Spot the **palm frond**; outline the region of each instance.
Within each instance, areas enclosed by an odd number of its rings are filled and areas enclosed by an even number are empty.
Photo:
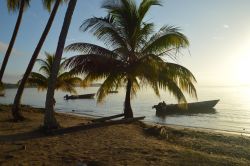
[[[104,55],[91,54],[88,54],[84,55],[78,55],[68,59],[67,62],[68,62],[66,66],[73,69],[71,71],[77,74],[82,74],[90,72],[103,73],[105,73],[113,71],[115,65],[117,69],[121,70],[122,70],[122,64],[120,61],[113,58],[108,57]],[[120,66],[120,69],[119,68]]]
[[[73,51],[82,53],[87,54],[97,54],[104,55],[108,57],[117,57],[118,55],[111,51],[107,49],[100,46],[94,45],[95,44],[85,43],[74,43],[69,45],[64,49],[67,51]]]
[[[115,24],[116,22],[117,26],[122,27],[120,33],[123,34],[124,38],[126,39],[128,44],[131,48],[132,50],[136,49],[134,48],[136,43],[135,41],[135,37],[137,30],[140,25],[140,22],[136,5],[134,1],[128,0],[124,0],[116,1],[108,0],[106,1],[105,1],[102,7],[106,9],[108,9],[109,14],[110,14],[115,17]]]
[[[127,45],[125,41],[124,36],[121,32],[120,28],[118,28],[114,22],[114,16],[113,18],[110,14],[103,18],[101,17],[99,18],[95,17],[85,20],[83,24],[81,25],[80,29],[84,31],[90,30],[97,38],[97,39],[102,40],[107,47],[113,47],[114,49],[120,47],[126,47],[126,45]]]
[[[42,75],[42,74],[34,72],[31,72],[28,79],[26,84],[31,86],[35,86],[39,89],[37,90],[44,90],[46,89],[48,85],[47,78]]]
[[[145,15],[148,11],[153,5],[157,5],[162,6],[161,1],[157,0],[143,0],[140,5],[138,11],[139,15],[141,20],[143,20],[143,19]]]
[[[193,83],[197,82],[196,81],[195,77],[193,75],[189,70],[182,66],[177,64],[171,63],[166,63],[165,68],[163,68],[162,73],[163,76],[165,72],[166,74],[164,75],[168,75],[168,77],[172,78],[181,89],[189,94],[194,97],[197,98],[197,93],[195,87]]]
[[[59,90],[59,89],[63,91],[72,93],[76,94],[77,93],[75,89],[76,86],[80,85],[81,81],[82,81],[81,79],[77,77],[73,77],[67,72],[63,73],[62,75],[58,76],[57,80],[56,89]]]
[[[30,85],[36,86],[39,90],[43,90],[47,89],[48,83],[49,78],[51,74],[51,70],[54,62],[54,56],[56,55],[52,55],[48,53],[44,53],[46,54],[46,58],[45,60],[41,59],[37,59],[37,62],[40,63],[41,67],[40,66],[39,70],[41,73],[42,74],[38,73],[32,72],[29,77],[27,82]],[[60,64],[60,67],[57,78],[56,89],[72,93],[76,93],[75,87],[81,84],[81,78],[77,77],[77,74],[73,72],[73,70],[66,71],[66,61],[64,57],[63,60]]]
[[[144,48],[145,43],[148,41],[149,35],[153,33],[154,28],[154,24],[152,23],[144,23],[141,29],[139,29],[136,36],[137,40],[136,45],[137,43],[136,47],[136,51],[138,52],[140,51],[143,46]]]
[[[187,37],[184,34],[180,33],[178,28],[170,26],[163,26],[156,34],[151,37],[142,50],[143,53],[147,54],[151,53],[160,55],[164,52],[168,52],[169,50],[173,49],[177,51],[181,48],[184,48],[188,46],[189,44]]]
[[[48,10],[50,13],[52,5],[54,3],[55,3],[56,0],[42,0],[42,2],[44,9]],[[63,1],[65,3],[69,2],[67,1],[69,0],[59,0],[62,5]]]
[[[111,73],[111,74],[107,76],[107,77],[100,87],[97,92],[97,101],[100,102],[108,95],[109,91],[110,91],[115,87],[120,87],[123,81],[122,80],[124,79],[124,75],[116,73]]]
[[[15,12],[19,10],[20,9],[21,1],[22,0],[8,0],[6,1],[7,3],[7,7],[9,12]],[[25,9],[29,7],[30,5],[30,1],[32,0],[24,0],[24,7]]]

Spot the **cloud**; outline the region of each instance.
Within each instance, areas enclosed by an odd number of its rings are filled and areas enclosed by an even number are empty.
[[[225,25],[224,23],[223,28],[228,29],[230,28],[230,26],[226,24]]]
[[[4,53],[4,51],[5,53],[8,47],[8,45],[0,41],[0,52]]]
[[[0,41],[0,53],[1,53],[5,54],[8,47],[8,44],[6,44]],[[20,51],[13,49],[12,50],[12,54],[15,55],[23,55],[24,53]]]

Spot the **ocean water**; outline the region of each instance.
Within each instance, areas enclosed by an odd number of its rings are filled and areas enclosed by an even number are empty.
[[[205,128],[229,131],[241,133],[250,134],[250,87],[244,86],[230,86],[226,87],[204,86],[199,86],[197,89],[198,95],[198,101],[220,99],[219,103],[215,106],[216,112],[212,114],[175,115],[171,115],[164,117],[157,117],[155,114],[155,110],[151,107],[163,100],[167,103],[176,103],[175,99],[167,92],[161,91],[161,98],[157,97],[150,88],[144,88],[139,91],[136,96],[133,97],[132,102],[132,106],[135,116],[146,116],[145,121],[150,122],[165,124],[181,125],[183,126]],[[74,114],[99,117],[108,116],[121,113],[123,112],[123,104],[125,96],[125,89],[119,89],[119,93],[115,94],[111,94],[101,103],[97,103],[96,99],[64,100],[63,98],[66,94],[65,92],[57,91],[55,95],[56,103],[56,111],[66,113],[70,113],[74,110]],[[46,92],[40,92],[33,88],[27,88],[24,92],[22,103],[36,107],[44,107]],[[7,89],[4,97],[0,97],[0,104],[12,104],[17,89]],[[98,91],[98,87],[90,87],[85,89],[77,88],[78,94],[95,93]],[[196,101],[197,100],[189,97],[187,97],[189,102]]]

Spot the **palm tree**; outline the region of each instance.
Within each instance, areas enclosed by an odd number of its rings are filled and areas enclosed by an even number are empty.
[[[11,53],[13,47],[15,42],[16,37],[18,33],[22,18],[25,8],[29,7],[30,0],[7,0],[7,6],[9,11],[13,11],[14,12],[18,10],[19,10],[18,18],[17,19],[13,33],[8,47],[4,57],[0,71],[0,82],[2,82],[2,78],[6,67]]]
[[[15,121],[23,120],[24,118],[20,112],[20,105],[21,99],[25,85],[26,82],[30,74],[38,56],[41,49],[44,43],[49,32],[56,14],[59,6],[59,4],[66,0],[43,0],[43,4],[46,10],[47,9],[49,11],[51,10],[51,6],[54,2],[54,6],[47,23],[45,28],[37,45],[33,53],[33,54],[21,81],[18,87],[18,88],[14,101],[12,108],[12,114]]]
[[[54,115],[54,92],[56,87],[57,77],[60,67],[60,63],[63,51],[65,44],[66,39],[74,10],[77,2],[77,0],[70,0],[68,5],[64,19],[63,25],[61,30],[55,55],[55,58],[52,67],[51,71],[51,75],[48,82],[48,86],[46,98],[45,107],[44,127],[44,129],[48,130],[60,127]]]
[[[105,79],[97,93],[98,102],[102,101],[111,89],[122,87],[126,82],[126,92],[124,106],[124,110],[125,118],[129,118],[133,117],[133,113],[130,102],[131,96],[136,95],[137,90],[143,85],[147,85],[153,88],[156,95],[159,96],[159,89],[167,90],[175,96],[179,102],[186,102],[183,92],[187,92],[196,98],[196,91],[193,84],[196,80],[190,71],[182,66],[174,63],[164,62],[164,57],[176,58],[178,52],[189,45],[188,40],[184,34],[180,33],[178,28],[171,26],[164,26],[157,32],[153,34],[154,24],[142,21],[152,5],[161,5],[158,0],[143,0],[138,8],[133,0],[106,0],[103,4],[103,8],[107,9],[108,15],[103,18],[94,17],[86,20],[80,28],[84,31],[90,30],[98,39],[102,40],[109,49],[89,43],[74,43],[66,47],[66,51],[77,51],[81,54],[68,59],[67,66],[71,68],[78,74],[86,74],[84,81],[86,85],[96,80]]]
[[[39,65],[41,65],[39,69],[40,73],[36,72],[31,72],[27,80],[27,84],[26,85],[34,86],[38,88],[38,90],[46,90],[48,86],[48,81],[51,74],[52,65],[53,65],[55,58],[55,56],[48,53],[44,53],[46,54],[46,60],[38,59],[35,61],[41,64]],[[77,77],[73,74],[71,70],[69,71],[65,71],[65,61],[63,61],[62,63],[61,61],[59,72],[57,76],[57,82],[55,88],[57,90],[61,90],[66,92],[75,93],[76,93],[75,87],[81,83],[81,78]]]

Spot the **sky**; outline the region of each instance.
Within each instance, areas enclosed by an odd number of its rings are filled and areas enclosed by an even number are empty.
[[[162,0],[163,6],[156,6],[152,8],[144,20],[150,22],[154,22],[156,26],[156,32],[162,25],[173,25],[181,28],[181,32],[187,36],[190,42],[190,47],[183,50],[176,62],[186,67],[195,75],[198,85],[218,86],[233,85],[250,85],[250,12],[249,8],[250,4],[250,0]],[[16,42],[7,66],[3,80],[5,82],[15,83],[20,79],[26,68],[37,43],[46,24],[49,14],[43,7],[40,0],[32,0],[29,8],[25,11]],[[106,11],[100,8],[103,0],[78,0],[68,35],[66,45],[75,42],[87,42],[97,44],[102,46],[104,45],[88,32],[83,32],[78,29],[85,19],[95,16],[106,16]],[[0,63],[1,63],[12,34],[14,28],[18,13],[9,13],[6,7],[6,2],[2,0],[0,2]],[[44,52],[54,53],[56,48],[65,12],[67,7],[65,4],[60,6],[50,32],[40,53],[39,58],[44,58]],[[74,56],[74,52],[70,54],[64,54],[65,57]],[[138,4],[141,0],[136,0]],[[37,65],[33,70],[37,70]]]

